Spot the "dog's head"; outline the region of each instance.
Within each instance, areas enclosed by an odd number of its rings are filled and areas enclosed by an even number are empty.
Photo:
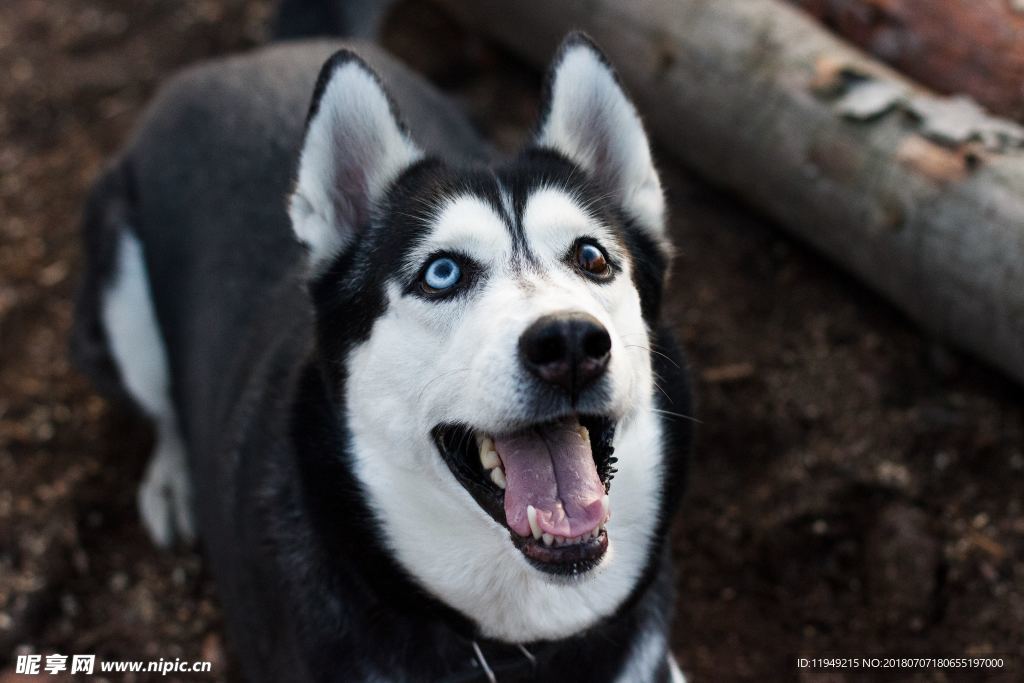
[[[344,406],[342,415],[356,472],[376,516],[383,541],[406,570],[430,591],[475,621],[486,635],[518,641],[565,637],[612,613],[632,591],[648,562],[661,507],[663,465],[660,422],[656,417],[650,336],[668,260],[663,197],[641,121],[604,57],[586,38],[575,34],[564,43],[551,68],[542,118],[532,142],[512,163],[492,168],[456,168],[424,154],[402,126],[378,79],[360,59],[342,52],[324,66],[312,108],[290,212],[296,234],[308,247],[321,353]]]

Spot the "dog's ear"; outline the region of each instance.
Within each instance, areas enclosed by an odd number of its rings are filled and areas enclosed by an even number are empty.
[[[556,150],[590,173],[606,191],[610,192],[640,225],[662,246],[667,247],[665,232],[665,203],[659,178],[653,164],[649,142],[636,109],[624,91],[610,63],[592,41],[582,33],[572,33],[564,40],[549,69],[541,119],[534,144]]]
[[[343,49],[330,58],[321,69],[308,116],[295,187],[289,201],[289,213],[296,236],[308,247],[312,272],[317,273],[349,244],[353,237],[369,223],[376,203],[381,199],[390,184],[402,171],[421,157],[422,153],[411,140],[396,114],[392,103],[375,73],[355,54]]]

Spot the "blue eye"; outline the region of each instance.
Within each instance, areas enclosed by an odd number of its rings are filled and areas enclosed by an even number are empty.
[[[423,282],[428,292],[437,292],[449,289],[458,283],[461,278],[461,269],[454,259],[447,257],[439,257],[429,264],[423,276]]]

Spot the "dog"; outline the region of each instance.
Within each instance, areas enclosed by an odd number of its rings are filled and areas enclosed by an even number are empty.
[[[194,67],[163,88],[127,145],[95,184],[82,221],[87,265],[76,307],[74,355],[99,388],[137,410],[154,424],[157,444],[138,493],[142,522],[157,545],[199,539],[223,604],[228,637],[249,681],[681,681],[667,643],[674,600],[667,530],[683,488],[691,437],[691,397],[684,356],[658,315],[671,257],[663,192],[640,117],[606,58],[586,36],[573,33],[561,45],[549,69],[537,128],[519,154],[498,157],[453,103],[373,44],[298,41]]]

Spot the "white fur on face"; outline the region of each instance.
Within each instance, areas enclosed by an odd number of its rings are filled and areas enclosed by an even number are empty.
[[[616,193],[616,200],[666,248],[665,225],[665,204],[659,178],[653,164],[649,143],[637,111],[616,81],[614,74],[599,54],[589,44],[580,42],[566,48],[555,66],[551,88],[548,114],[537,138],[537,144],[557,150],[594,175],[610,190]]]
[[[449,200],[435,210],[436,216],[429,241],[416,245],[409,255],[411,269],[416,271],[430,254],[442,251],[455,251],[471,258],[479,264],[493,264],[499,256],[510,253],[512,244],[510,235],[503,219],[496,214],[492,206],[482,199],[471,196],[464,196],[454,200]]]
[[[421,258],[440,250],[456,250],[476,260],[483,274],[473,290],[447,301],[429,301],[406,293],[398,281],[388,287],[388,310],[375,324],[368,340],[355,349],[348,360],[348,418],[357,473],[366,488],[388,545],[404,568],[430,591],[475,621],[486,636],[521,642],[567,637],[612,614],[633,588],[647,562],[658,513],[663,467],[660,424],[653,411],[652,382],[647,332],[626,257],[614,282],[597,284],[574,272],[562,258],[580,236],[596,237],[610,251],[617,249],[607,228],[599,225],[566,193],[549,189],[536,192],[525,203],[523,228],[535,265],[518,268],[506,220],[486,202],[469,196],[450,199],[437,213],[437,223],[415,253]],[[534,569],[511,541],[508,529],[491,519],[452,474],[437,451],[430,432],[437,424],[460,422],[486,432],[499,432],[532,417],[537,406],[518,357],[518,339],[526,327],[543,315],[560,311],[585,311],[601,321],[613,337],[609,373],[611,396],[603,410],[620,420],[615,441],[618,472],[612,484],[608,552],[598,568],[570,581]]]
[[[406,136],[392,113],[387,97],[374,76],[359,61],[348,61],[336,67],[321,97],[317,112],[309,124],[300,159],[297,183],[289,202],[289,213],[296,236],[308,247],[311,269],[315,273],[344,248],[354,234],[368,219],[373,206],[400,172],[421,157],[422,153]]]

